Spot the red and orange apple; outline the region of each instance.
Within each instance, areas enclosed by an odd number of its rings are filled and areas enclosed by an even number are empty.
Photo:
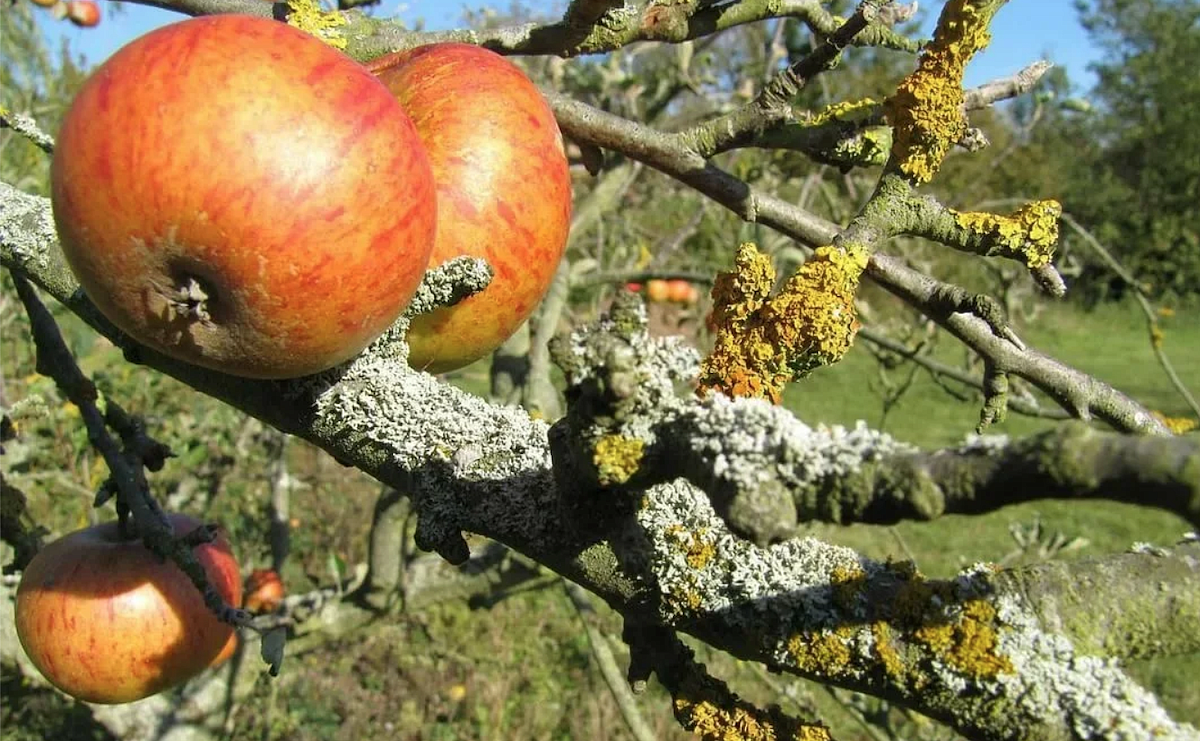
[[[138,540],[122,538],[115,521],[77,531],[45,546],[27,566],[18,587],[15,611],[16,630],[22,646],[37,669],[57,688],[84,701],[109,704],[131,702],[175,686],[224,659],[236,646],[233,627],[218,620],[205,604],[199,590],[175,564],[157,557]],[[241,603],[241,583],[237,563],[223,535],[211,542],[197,546],[193,551],[204,569],[209,583],[230,606]],[[188,516],[175,514],[168,516],[176,535],[187,534],[202,523]]]
[[[281,604],[285,594],[283,583],[278,573],[272,569],[254,569],[247,581],[243,605],[245,609],[255,613],[261,613],[272,612]]]
[[[438,193],[438,231],[430,267],[462,255],[485,258],[495,271],[488,288],[456,305],[415,318],[409,333],[411,365],[435,373],[462,367],[494,350],[524,322],[544,295],[558,267],[566,244],[571,216],[571,187],[563,142],[553,114],[536,87],[520,69],[493,51],[465,44],[443,42],[375,59],[366,65],[393,92],[412,119],[430,156]]]
[[[51,172],[53,211],[65,256],[88,296],[111,321],[139,342],[180,360],[246,377],[283,378],[311,374],[349,359],[387,328],[407,305],[426,268],[435,233],[436,196],[430,163],[413,124],[398,102],[376,78],[344,54],[284,23],[249,16],[219,15],[188,20],[153,31],[119,50],[88,79],[67,112],[59,135]]]

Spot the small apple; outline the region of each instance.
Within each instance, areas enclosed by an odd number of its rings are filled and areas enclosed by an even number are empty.
[[[632,292],[640,292],[644,286],[641,283],[633,282],[627,282],[624,286],[625,290]]]
[[[694,286],[688,281],[680,279],[667,280],[667,297],[670,302],[688,305],[694,303],[698,298],[698,293]]]
[[[89,298],[108,319],[139,342],[176,359],[237,375],[256,378],[289,378],[318,372],[351,358],[395,321],[415,291],[426,268],[436,228],[436,193],[428,159],[411,120],[388,90],[353,60],[319,40],[284,23],[250,16],[218,15],[191,19],[152,31],[119,50],[87,79],[64,118],[51,168],[52,207],[63,252]]]
[[[667,281],[660,279],[652,279],[646,282],[646,294],[649,301],[653,303],[662,303],[669,300],[670,290]]]
[[[213,664],[227,651],[234,629],[216,618],[188,577],[172,562],[161,559],[136,539],[123,539],[115,521],[73,532],[43,547],[24,570],[16,595],[15,624],[21,645],[37,669],[61,691],[87,702],[112,704],[136,701],[181,683]],[[228,604],[237,606],[242,598],[238,566],[224,536],[196,547],[194,551],[210,583]],[[174,514],[168,517],[176,535],[187,534],[202,523],[186,515]]]
[[[277,572],[271,569],[254,569],[251,574],[245,588],[244,608],[255,613],[262,613],[273,612],[282,602],[285,592],[282,581]]]
[[[429,266],[463,255],[485,258],[495,271],[488,288],[456,305],[415,318],[408,334],[411,366],[436,373],[462,367],[492,351],[521,326],[545,294],[557,270],[567,241],[571,215],[570,176],[562,138],[551,110],[537,88],[521,70],[500,55],[480,47],[457,43],[439,43],[385,56],[366,64],[395,94],[413,120],[429,154],[438,190],[438,233]]]
[[[87,28],[98,26],[101,19],[101,12],[99,6],[95,0],[68,0],[67,5],[67,18],[77,26]]]

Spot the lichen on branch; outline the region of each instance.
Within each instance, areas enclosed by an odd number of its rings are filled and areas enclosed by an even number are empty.
[[[747,243],[739,247],[733,272],[719,274],[714,285],[713,325],[718,329],[714,349],[702,364],[699,382],[701,391],[719,391],[729,395],[765,398],[779,404],[785,383],[804,376],[816,368],[838,362],[849,348],[859,326],[854,306],[855,291],[869,258],[867,251],[853,245],[819,247],[776,296],[768,296],[776,275],[768,257],[759,253],[753,244]]]
[[[347,40],[343,32],[337,29],[347,24],[347,19],[338,11],[323,11],[318,0],[287,0],[288,11],[286,23],[319,39],[330,46],[342,50],[347,50]]]
[[[949,150],[966,133],[967,122],[963,112],[964,95],[962,84],[965,67],[974,54],[990,42],[989,23],[1001,3],[995,0],[950,0],[943,9],[932,41],[921,54],[918,68],[901,82],[896,91],[885,103],[885,113],[894,130],[892,156],[899,170],[918,183],[930,182]]]
[[[1020,259],[1031,269],[1050,265],[1059,236],[1058,221],[1062,213],[1062,206],[1056,200],[1042,200],[1025,204],[1011,214],[1004,216],[983,212],[954,212],[957,225],[982,239],[984,254]]]

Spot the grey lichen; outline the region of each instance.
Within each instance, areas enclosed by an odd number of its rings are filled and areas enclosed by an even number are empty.
[[[484,259],[463,256],[454,258],[426,272],[421,284],[405,312],[408,317],[428,313],[439,307],[449,307],[468,297],[485,289],[489,284],[493,276],[493,270]]]
[[[1021,714],[1036,721],[1051,723],[1065,713],[1076,738],[1099,738],[1123,741],[1143,741],[1147,739],[1200,739],[1200,734],[1194,726],[1173,721],[1153,694],[1137,684],[1113,660],[1077,654],[1069,639],[1043,631],[1028,611],[1013,596],[997,599],[998,617],[1009,628],[999,633],[999,648],[1011,661],[1014,671],[998,677],[994,684],[984,683],[972,689],[981,690],[992,696],[1009,698]]]

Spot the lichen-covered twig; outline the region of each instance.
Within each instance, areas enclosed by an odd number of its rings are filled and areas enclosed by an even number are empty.
[[[36,121],[28,115],[17,112],[9,112],[0,106],[0,128],[8,128],[29,140],[47,154],[53,153],[54,141],[52,137],[41,130]]]
[[[1012,344],[1006,335],[998,336],[987,322],[970,314],[948,309],[943,297],[953,293],[966,293],[909,268],[893,258],[873,253],[866,269],[866,275],[939,323],[976,352],[994,361],[999,369],[1027,380],[1083,420],[1098,417],[1119,430],[1167,434],[1167,430],[1145,407],[1103,383],[1033,350]],[[559,94],[546,93],[562,129],[573,138],[618,151],[647,164],[701,192],[748,221],[763,224],[802,243],[814,246],[831,244],[841,231],[837,226],[789,202],[760,191],[710,163],[671,134],[667,134],[602,111]],[[864,231],[871,229],[889,209],[879,201],[879,213],[862,226]],[[894,188],[909,188],[895,181]]]
[[[803,491],[795,488],[799,518],[847,523],[858,522],[888,523],[901,519],[935,518],[947,514],[976,514],[1030,499],[1088,496],[1159,508],[1175,513],[1200,528],[1200,441],[1187,437],[1133,436],[1099,432],[1080,423],[1072,423],[1017,441],[1001,436],[975,438],[962,447],[929,454],[899,455],[869,463],[850,475],[832,476]]]
[[[483,30],[464,29],[439,32],[413,32],[396,21],[374,18],[353,10],[338,13],[346,22],[335,30],[341,47],[353,58],[365,60],[423,44],[450,41],[478,44],[504,54],[555,55],[565,57],[609,52],[639,41],[663,41],[680,42],[704,37],[748,23],[774,18],[798,18],[816,32],[831,35],[843,22],[814,0],[736,0],[723,4],[691,3],[693,11],[665,26],[653,11],[655,4],[596,2],[574,2],[562,20],[545,24],[534,23]],[[192,15],[235,13],[272,17],[274,6],[254,0],[136,0],[140,3]],[[878,21],[855,39],[856,44],[914,51],[919,45]]]

